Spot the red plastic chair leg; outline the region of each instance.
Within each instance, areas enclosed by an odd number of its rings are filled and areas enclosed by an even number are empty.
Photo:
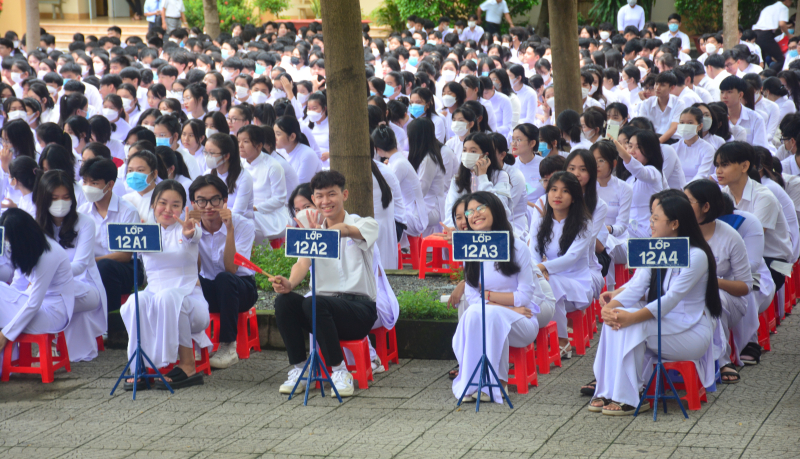
[[[509,347],[509,365],[513,364],[514,368],[509,370],[508,381],[508,386],[516,385],[518,394],[528,394],[528,385],[538,386],[538,376],[536,372],[536,360],[534,348],[534,344],[532,343],[524,348],[519,348]]]
[[[385,370],[388,371],[390,362],[394,362],[395,364],[399,364],[396,335],[396,330],[393,328],[388,330],[384,327],[380,327],[373,330],[369,333],[375,335],[375,346],[376,352]]]
[[[572,321],[572,326],[573,332],[569,335],[572,340],[572,345],[575,349],[575,353],[578,355],[585,355],[587,347],[590,347],[590,341],[588,327],[588,319],[585,311],[578,310],[573,312],[567,313],[567,318]]]
[[[549,374],[551,362],[560,368],[562,365],[558,339],[556,322],[550,321],[548,325],[539,330],[536,341],[536,350],[537,354],[536,359],[539,374]]]
[[[105,350],[104,346],[103,335],[96,337],[98,351],[103,351]]]
[[[249,359],[251,349],[261,352],[260,340],[259,336],[256,311],[255,306],[249,310],[238,315],[237,328],[237,354],[240,359]]]
[[[368,389],[368,380],[373,380],[373,375],[371,363],[369,356],[369,351],[368,338],[366,337],[361,340],[351,341],[340,341],[340,345],[343,351],[348,348],[355,358],[355,365],[347,365],[348,371],[355,373],[354,377],[354,381],[358,382],[359,389]]]

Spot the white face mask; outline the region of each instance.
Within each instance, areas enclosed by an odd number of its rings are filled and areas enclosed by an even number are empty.
[[[444,106],[444,107],[449,108],[453,106],[456,102],[456,97],[451,95],[444,95],[442,98],[442,102]]]
[[[82,188],[87,201],[92,203],[96,202],[100,200],[104,197],[107,192],[106,190],[87,185],[83,185]]]
[[[205,154],[205,159],[208,169],[216,169],[223,161],[221,157],[213,156],[209,154]]]
[[[212,100],[207,103],[207,111],[210,112],[219,110],[218,105],[216,100]]]
[[[130,149],[131,146],[126,144],[123,148],[124,150],[125,157],[127,160]]]
[[[549,106],[551,110],[554,110],[555,106],[555,102],[554,97],[551,97],[546,100],[547,105]]]
[[[60,218],[65,217],[69,212],[71,208],[71,201],[57,200],[52,202],[49,208],[49,212],[53,217]]]
[[[234,73],[226,68],[223,68],[221,73],[224,79],[225,80],[229,80],[232,78],[233,74]]]
[[[261,104],[266,102],[268,98],[267,95],[262,92],[258,91],[253,91],[250,97],[253,104],[256,105]]]
[[[619,121],[613,120],[608,120],[607,123],[608,126],[620,126],[623,124]]]
[[[205,130],[205,134],[206,138],[208,138],[212,135],[218,133],[219,131],[213,128],[206,128]]]
[[[586,88],[581,88],[582,98],[585,99],[589,96],[590,92],[590,89]]]
[[[593,84],[591,87],[590,92],[590,94],[594,94],[597,91],[598,87],[598,86]]]
[[[460,137],[466,135],[468,131],[468,123],[465,121],[453,121],[451,127],[454,133]]]
[[[183,94],[182,92],[174,91],[167,91],[167,98],[172,98],[177,100],[178,102],[183,103]]]
[[[378,57],[380,57],[380,52],[378,48],[372,48],[372,52],[373,56]]]
[[[104,64],[100,63],[93,63],[93,68],[96,74],[97,73],[102,73],[104,70]]]
[[[116,121],[119,117],[117,110],[108,108],[103,108],[102,115],[106,118],[111,122],[112,122]]]
[[[129,98],[122,98],[123,106],[126,111],[129,110],[131,110],[133,107],[134,100]]]
[[[468,27],[470,28],[474,28],[476,25],[477,24],[476,21],[468,21]]]
[[[23,81],[22,74],[19,72],[11,72],[11,79],[17,84],[21,83]]]
[[[35,112],[31,114],[26,116],[26,120],[29,125],[33,123],[36,119],[38,117],[38,113]]]
[[[48,72],[44,70],[39,70],[37,73],[37,78],[41,80],[43,79],[43,78]]]
[[[13,110],[15,111],[10,111],[8,114],[8,120],[25,119],[27,116],[27,112],[23,110]]]
[[[706,54],[711,55],[715,53],[717,49],[715,45],[710,43],[705,45]]]
[[[297,96],[298,100],[301,104],[305,104],[307,101],[310,95],[309,94],[305,94],[299,93]]]
[[[478,153],[474,153],[464,152],[463,151],[461,161],[463,166],[468,169],[472,169],[475,165],[478,160],[482,156]]]
[[[152,132],[154,132],[154,126],[152,125],[143,125],[145,128]]]
[[[74,134],[69,134],[70,138],[71,138],[72,144],[73,149],[77,149],[80,143],[80,141],[77,136],[73,135]]]
[[[713,120],[713,118],[709,116],[704,116],[703,121],[703,131],[709,131],[712,126]]]
[[[627,4],[632,8],[637,5],[637,0],[627,0]]]
[[[455,80],[456,76],[456,72],[451,70],[445,70],[443,71],[442,72],[442,77],[445,82],[450,82]]]
[[[582,133],[583,138],[590,141],[594,136],[594,130],[588,129],[590,130],[583,130]]]
[[[236,96],[239,100],[240,99],[247,97],[249,92],[249,88],[240,86],[236,86]]]
[[[685,140],[689,140],[696,136],[697,136],[697,125],[689,124],[679,124],[677,128],[676,134],[680,137]]]
[[[320,112],[313,111],[309,110],[308,112],[307,110],[307,115],[310,121],[315,123],[319,122],[322,117],[322,113]]]
[[[58,91],[57,88],[47,85],[47,89],[51,96],[55,96],[56,95]]]
[[[606,31],[600,31],[599,34],[601,39],[603,40],[607,40],[610,36],[610,32]]]

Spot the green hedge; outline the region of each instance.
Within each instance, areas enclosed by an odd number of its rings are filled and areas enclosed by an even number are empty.
[[[431,320],[456,320],[458,316],[457,309],[452,308],[448,308],[446,303],[439,301],[439,293],[426,287],[417,291],[403,291],[397,292],[397,297],[400,307],[400,318],[404,319]]]
[[[268,245],[261,245],[253,247],[251,257],[251,261],[259,267],[265,272],[275,275],[283,276],[288,279],[291,273],[291,269],[297,258],[286,257],[283,247],[272,251]],[[256,283],[258,288],[268,292],[273,291],[272,287],[266,276],[260,274],[256,274]],[[308,285],[308,275],[300,285],[303,286]]]

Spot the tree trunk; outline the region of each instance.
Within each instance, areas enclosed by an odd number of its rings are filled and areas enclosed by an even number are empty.
[[[38,48],[40,40],[40,16],[38,0],[25,0],[26,28],[26,52],[29,54]]]
[[[324,0],[320,2],[325,40],[325,62],[328,115],[331,128],[329,143],[331,169],[346,175],[349,197],[345,204],[346,211],[365,217],[374,215],[372,191],[371,154],[369,147],[369,137],[367,107],[367,88],[361,30],[361,13],[359,0]]]
[[[220,34],[220,20],[216,0],[203,0],[204,21],[205,27],[205,33],[215,40]]]
[[[536,26],[535,33],[541,37],[549,36],[548,30],[549,10],[549,0],[545,0],[541,3],[539,15]]]
[[[739,44],[738,27],[738,19],[739,15],[738,8],[738,0],[723,0],[723,27],[724,49],[729,50]]]
[[[559,113],[567,109],[572,109],[582,114],[581,80],[580,76],[577,16],[577,0],[549,0],[549,16],[552,62],[552,69],[555,80],[554,86],[555,96],[555,113]]]

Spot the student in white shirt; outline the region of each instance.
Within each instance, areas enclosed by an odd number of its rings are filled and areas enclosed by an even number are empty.
[[[497,123],[497,115],[493,105],[490,101],[482,97],[485,89],[482,81],[477,77],[473,75],[469,75],[460,82],[466,93],[466,101],[476,101],[483,105],[486,110],[486,119],[489,129],[494,132],[497,132],[500,127]],[[482,115],[478,114],[479,118]]]
[[[747,250],[744,240],[730,224],[717,220],[724,211],[724,203],[718,183],[708,179],[701,179],[688,184],[684,191],[689,200],[704,237],[712,250],[717,263],[717,274],[722,312],[720,320],[724,337],[729,337],[732,329],[738,326],[740,321],[745,318],[749,294],[753,287],[753,277],[751,273]],[[730,359],[731,347],[726,339],[718,359],[721,373],[721,382],[729,384],[736,383],[741,379]]]
[[[788,232],[790,239],[792,250],[790,261],[791,264],[800,257],[800,227],[798,224],[798,217],[794,200],[788,193],[793,190],[789,188],[781,173],[780,165],[776,167],[777,161],[770,152],[762,147],[754,147],[756,155],[756,160],[760,178],[759,182],[769,190],[776,198],[781,206],[782,212],[786,219],[789,230]]]
[[[265,240],[270,240],[282,237],[286,226],[290,223],[288,212],[286,207],[288,190],[284,172],[278,160],[266,153],[264,149],[275,144],[274,131],[270,128],[248,125],[239,130],[237,137],[239,149],[243,167],[249,173],[253,180],[253,205],[255,228],[255,244],[259,244]]]
[[[717,135],[720,129],[724,131],[723,134],[730,136],[729,125],[727,122],[721,122],[717,115],[716,111],[711,106],[704,103],[699,104],[694,104],[692,108],[697,108],[703,113],[703,118],[701,138],[711,145],[715,150],[726,141],[721,136]]]
[[[210,312],[220,313],[219,346],[218,350],[210,360],[211,366],[215,368],[227,368],[238,362],[236,347],[238,314],[253,308],[258,296],[253,272],[234,263],[234,255],[239,254],[250,260],[255,234],[255,227],[252,221],[232,212],[227,206],[228,187],[219,177],[209,174],[200,177],[194,181],[190,187],[189,197],[193,207],[189,214],[189,218],[200,222],[200,238],[199,247],[200,267],[199,282]]]
[[[632,195],[630,221],[628,230],[631,237],[649,237],[649,202],[652,195],[664,189],[664,182],[661,172],[663,165],[664,157],[660,152],[658,140],[655,133],[641,129],[630,136],[628,140],[628,147],[623,146],[619,140],[614,141],[616,148],[625,170],[632,174],[625,180],[632,187]]]
[[[293,167],[298,177],[300,183],[308,183],[316,173],[322,170],[322,164],[316,152],[308,146],[307,141],[303,142],[305,135],[300,131],[300,126],[295,116],[281,116],[275,122],[274,129],[276,140],[276,146],[278,153],[284,155]]]
[[[698,136],[702,133],[703,119],[703,113],[697,108],[689,107],[680,114],[680,123],[677,130],[677,135],[682,139],[673,146],[687,182],[708,178],[712,173],[711,169],[715,150],[713,146]]]
[[[166,170],[166,178],[175,180],[182,184],[187,192],[192,182],[189,176],[189,173],[181,155],[168,147],[160,146],[155,148],[155,152],[160,162]]]
[[[671,92],[677,83],[677,79],[673,73],[669,72],[657,74],[655,86],[655,96],[644,101],[640,104],[637,115],[650,119],[652,122],[656,133],[658,133],[660,142],[664,143],[675,135],[679,121],[679,118],[685,107]]]
[[[187,215],[185,221],[180,217],[184,209],[188,210],[184,188],[175,180],[164,180],[155,188],[151,202],[151,211],[154,215],[162,241],[162,252],[141,254],[148,277],[147,287],[138,294],[140,316],[148,319],[140,321],[141,346],[149,357],[157,369],[181,360],[171,371],[164,375],[172,390],[203,384],[203,375],[195,371],[195,353],[193,349],[197,342],[197,348],[211,348],[212,344],[205,332],[209,322],[208,306],[198,281],[198,269],[199,243],[202,233],[198,222]],[[120,311],[129,336],[128,356],[136,350],[137,335],[135,297],[131,295]],[[124,386],[125,390],[133,390],[133,377],[127,379]],[[168,390],[162,381],[156,380],[155,389]],[[138,380],[136,389],[142,389],[145,385],[143,380]]]
[[[205,161],[203,145],[206,139],[206,128],[203,120],[194,119],[184,123],[181,129],[181,144],[187,151],[190,155],[194,157],[201,169],[205,169]],[[209,133],[209,135],[218,132],[215,128],[210,128],[209,131],[215,131]],[[212,126],[215,120],[210,120]],[[228,127],[226,122],[225,127]]]
[[[467,27],[462,30],[459,34],[459,41],[464,42],[471,40],[478,42],[484,34],[484,30],[481,26],[477,25],[478,16],[475,14],[471,14],[468,18]],[[457,20],[457,24],[456,31],[459,25]],[[462,24],[463,26],[463,20],[461,20]]]
[[[773,151],[774,147],[767,139],[765,123],[763,119],[755,111],[745,107],[742,103],[745,91],[747,90],[747,85],[741,78],[734,76],[729,76],[720,83],[721,101],[727,106],[728,110],[729,119],[732,125],[744,128],[746,132],[746,142],[751,145],[760,146],[764,147]]]
[[[462,106],[453,112],[451,127],[454,135],[444,144],[453,154],[448,158],[443,157],[447,171],[445,179],[445,183],[447,187],[452,179],[458,171],[461,161],[464,140],[466,136],[473,132],[479,132],[479,128],[477,115],[467,106]]]
[[[125,177],[126,184],[132,191],[122,197],[136,209],[139,216],[140,222],[144,222],[151,223],[155,221],[150,204],[152,194],[157,182],[160,177],[166,177],[166,172],[154,153],[146,150],[138,151],[129,155],[127,162],[127,173]]]
[[[186,87],[183,92],[183,108],[190,119],[202,119],[207,112],[208,94],[205,87],[205,83],[193,83]]]
[[[599,84],[595,84],[595,76],[592,72],[586,71],[581,71],[581,78],[582,86],[581,88],[582,104],[584,111],[592,107],[598,107],[604,110],[607,103],[607,99],[602,93],[602,89]]]
[[[416,119],[424,118],[430,120],[433,124],[435,128],[435,138],[440,143],[444,143],[447,139],[447,131],[446,120],[436,112],[434,96],[431,90],[422,87],[418,87],[413,90],[409,98],[410,100],[409,113]],[[408,132],[408,124],[405,131]]]
[[[124,108],[121,97],[115,94],[109,94],[104,98],[103,103],[102,115],[108,119],[113,126],[111,138],[121,141],[124,141],[131,126],[127,120],[127,115]]]
[[[494,69],[495,74],[481,78],[483,90],[482,99],[490,102],[494,109],[496,132],[497,132],[507,137],[511,130],[516,124],[514,120],[514,111],[513,104],[509,95],[512,94],[510,90],[510,84],[506,81],[505,88],[510,94],[503,93],[503,84],[498,75],[501,73],[507,78],[505,71],[498,69]],[[517,107],[516,115],[518,120],[519,114],[519,107]]]
[[[541,296],[541,288],[534,280],[530,252],[523,240],[514,237],[514,228],[507,218],[504,204],[493,194],[488,192],[477,192],[470,195],[465,213],[471,231],[509,231],[510,262],[485,263],[484,287],[486,300],[486,324],[493,332],[490,339],[487,335],[486,350],[501,382],[508,380],[508,347],[525,347],[533,342],[539,329],[537,315],[540,311],[539,305],[534,301],[535,296]],[[469,304],[461,319],[453,339],[453,349],[462,370],[453,382],[452,390],[455,397],[460,398],[481,355],[481,306],[480,263],[465,263],[466,300]],[[488,393],[476,394],[475,390],[464,397],[463,401],[473,401],[480,395],[481,401],[489,400]],[[499,389],[494,389],[493,394],[496,402],[503,403]]]
[[[723,187],[722,191],[734,197],[735,208],[753,213],[763,225],[765,240],[763,256],[778,291],[785,283],[785,276],[773,267],[772,263],[792,263],[792,246],[788,223],[779,202],[772,192],[756,180],[760,178],[755,166],[756,162],[756,153],[750,144],[736,141],[724,144],[715,154],[714,162],[718,183]]]
[[[83,204],[86,200],[80,185],[75,177],[78,175],[75,171],[75,156],[71,154],[62,146],[55,144],[47,145],[39,157],[39,169],[45,172],[52,170],[61,170],[73,177],[73,187],[78,205]]]
[[[660,36],[661,41],[665,43],[669,42],[669,40],[676,37],[681,39],[681,51],[688,54],[690,51],[690,41],[688,36],[683,32],[679,31],[681,23],[681,17],[678,13],[669,14],[668,21],[668,26],[669,30],[661,35]]]
[[[66,251],[71,263],[74,280],[74,305],[73,314],[65,333],[71,361],[91,361],[97,356],[97,343],[96,338],[106,332],[107,325],[106,294],[94,257],[95,224],[92,218],[85,214],[77,212],[77,205],[74,192],[72,172],[52,170],[42,175],[37,185],[36,218],[46,235],[57,242]]]
[[[0,349],[4,348],[10,341],[14,341],[23,333],[31,334],[56,333],[63,331],[68,325],[73,314],[75,296],[74,291],[74,278],[69,257],[66,252],[55,240],[48,238],[35,219],[24,211],[19,209],[7,209],[0,217],[0,223],[5,229],[5,247],[3,259],[9,261],[15,270],[14,281],[10,284],[0,281],[0,300],[3,306],[0,310]]]
[[[516,237],[526,241],[530,223],[528,217],[527,190],[525,177],[521,171],[515,167],[516,157],[512,154],[510,154],[506,137],[498,133],[492,133],[491,136],[493,141],[498,162],[502,165],[503,169],[509,176],[509,186],[510,196],[508,202],[509,218],[514,228]]]
[[[330,168],[330,163],[329,159],[330,155],[329,139],[330,130],[327,108],[327,98],[322,92],[314,92],[308,98],[306,112],[308,124],[318,149],[320,159],[324,168]]]
[[[714,255],[703,237],[688,199],[679,191],[668,190],[652,196],[652,237],[690,237],[690,268],[668,269],[662,274],[661,303],[661,352],[664,359],[672,361],[694,361],[702,386],[710,386],[714,379],[714,355],[712,343],[716,322],[722,311],[719,296]],[[604,322],[594,366],[597,388],[588,410],[616,416],[632,415],[639,401],[641,391],[653,372],[653,360],[657,351],[657,333],[658,293],[655,283],[657,279],[654,270],[638,269],[631,281],[616,291],[603,293],[600,300]],[[639,412],[650,410],[650,404],[643,403]]]
[[[332,379],[340,396],[345,397],[354,395],[353,379],[346,367],[339,340],[359,340],[367,336],[378,317],[376,306],[377,289],[373,269],[373,247],[378,236],[379,225],[373,218],[352,216],[344,210],[343,204],[348,195],[344,176],[336,171],[327,171],[316,174],[311,182],[314,202],[319,210],[307,210],[298,215],[298,220],[305,226],[341,230],[339,260],[316,260],[316,270],[317,341],[324,359],[333,368]],[[311,263],[309,259],[300,258],[294,265],[289,280],[279,275],[269,279],[278,295],[275,305],[277,323],[287,349],[290,364],[294,366],[290,371],[288,379],[280,388],[280,393],[290,393],[300,378],[306,356],[307,325],[311,311],[311,298],[305,297],[291,291],[307,276]],[[319,276],[326,272],[339,272],[339,276]],[[305,389],[304,381],[299,381],[298,390]]]
[[[156,119],[154,127],[154,132],[156,139],[156,146],[167,146],[181,154],[188,169],[191,178],[193,179],[202,174],[203,169],[194,157],[187,149],[178,146],[181,135],[181,125],[177,117],[173,115],[164,115]]]
[[[420,188],[427,212],[427,226],[423,232],[425,236],[438,231],[445,212],[445,188],[449,184],[445,181],[446,175],[446,169],[443,158],[442,151],[445,147],[436,139],[434,123],[423,117],[410,122],[408,127],[409,143],[408,161],[414,169],[419,180]],[[403,183],[400,184],[402,190]]]
[[[0,205],[3,209],[10,208],[20,208],[35,217],[36,213],[36,208],[32,198],[37,179],[42,173],[37,164],[33,159],[27,156],[19,156],[15,159],[7,166],[8,172],[8,187],[16,192],[19,197],[16,202],[6,196]]]
[[[626,5],[622,6],[617,14],[617,29],[621,35],[623,34],[625,29],[629,26],[634,26],[640,31],[644,29],[645,21],[645,13],[643,8],[637,4],[637,0],[628,0]]]
[[[788,91],[777,77],[771,77],[766,79],[762,83],[762,96],[766,99],[771,101],[777,104],[779,108],[778,121],[780,125],[787,115],[795,114],[798,111],[793,102],[793,101],[788,98]]]
[[[772,144],[775,134],[778,129],[781,120],[780,116],[781,110],[778,104],[766,98],[762,93],[762,81],[760,76],[756,74],[746,74],[743,79],[754,91],[755,104],[754,109],[761,117],[765,124],[767,140]]]
[[[218,133],[210,136],[206,142],[205,149],[206,166],[209,170],[209,174],[218,176],[224,180],[228,187],[228,195],[227,204],[232,211],[249,219],[253,218],[254,208],[253,179],[248,171],[243,168],[238,147],[238,142],[235,136]]]
[[[538,96],[533,88],[528,84],[528,80],[525,75],[524,68],[518,64],[513,64],[508,68],[507,73],[512,88],[520,104],[519,120],[518,124],[527,123],[536,123],[536,115],[540,113],[538,101]]]
[[[757,22],[753,24],[752,29],[756,34],[756,42],[761,49],[764,56],[768,56],[775,60],[778,69],[783,69],[784,56],[780,47],[775,41],[775,37],[781,33],[788,33],[789,27],[789,7],[795,6],[795,3],[790,0],[780,0],[762,9]]]

